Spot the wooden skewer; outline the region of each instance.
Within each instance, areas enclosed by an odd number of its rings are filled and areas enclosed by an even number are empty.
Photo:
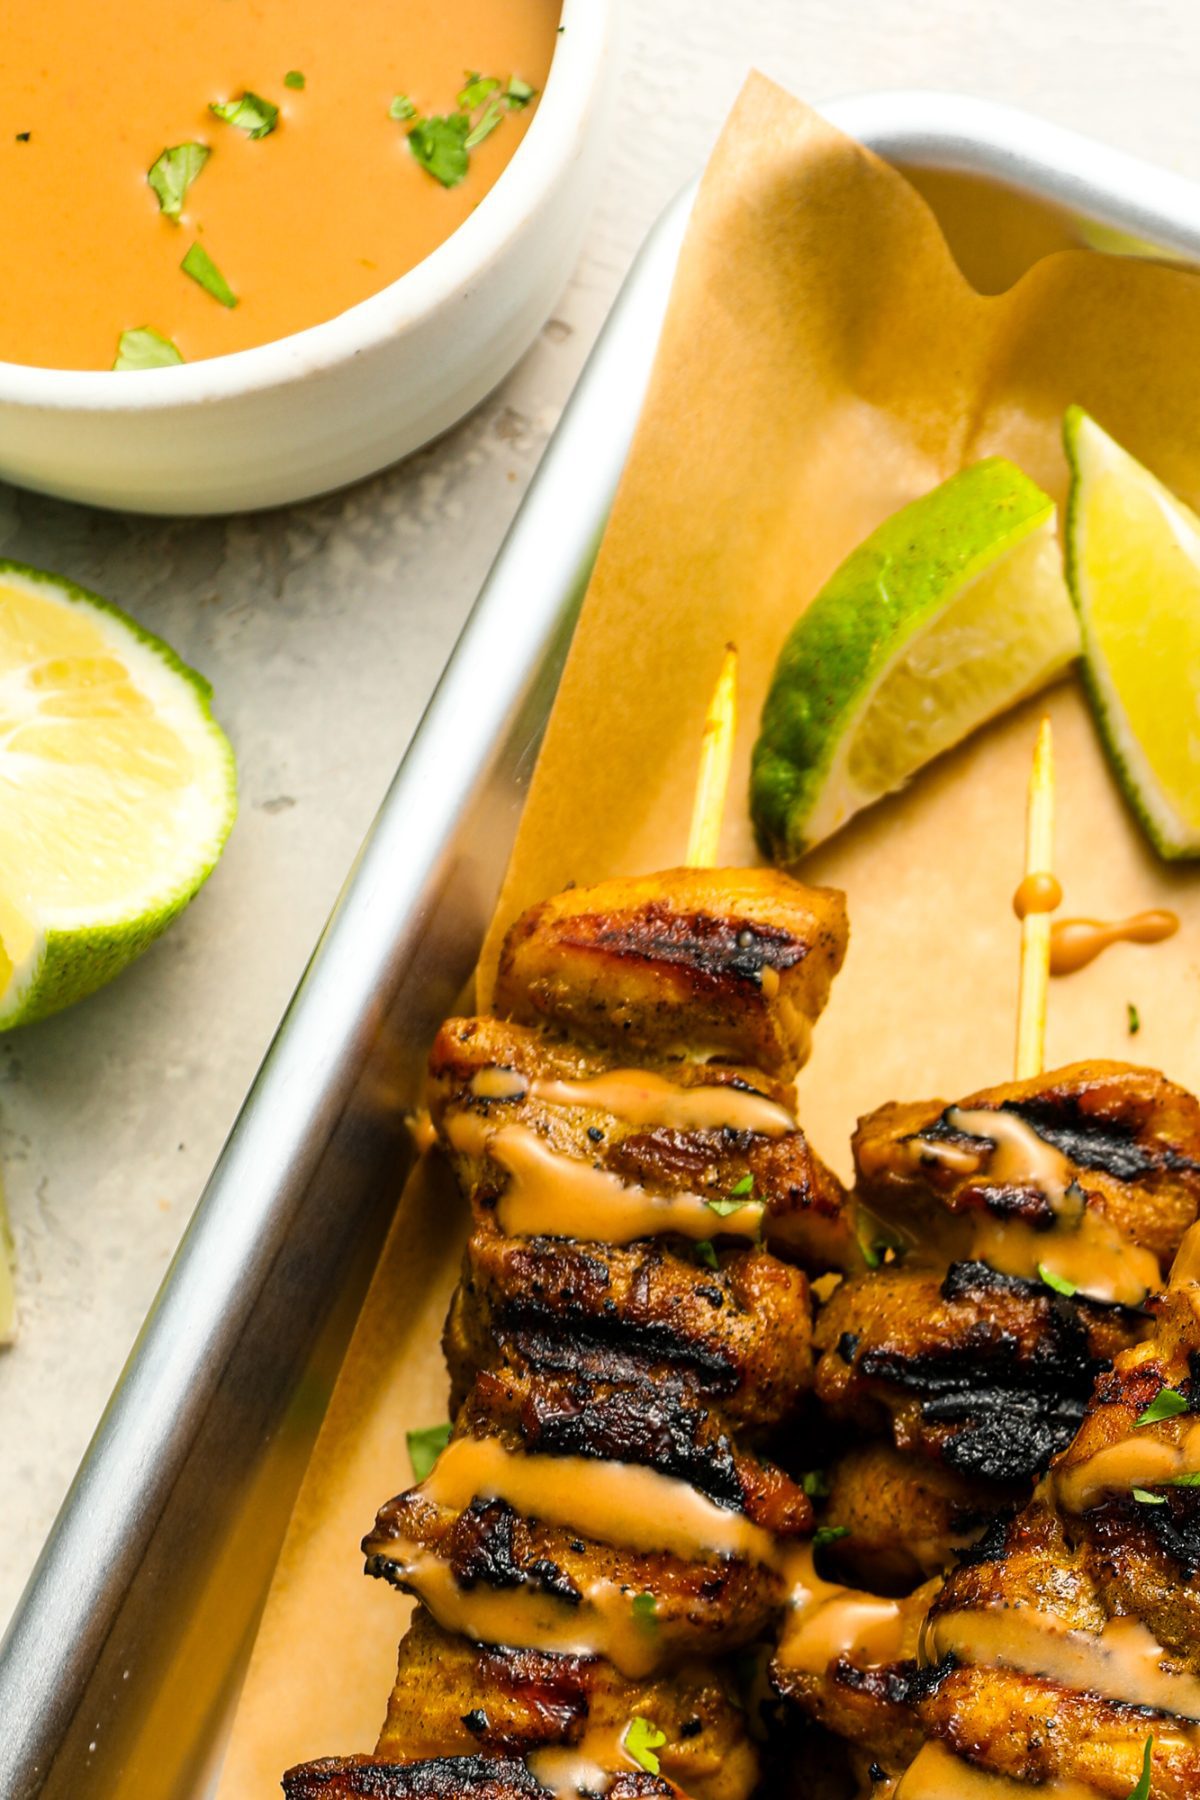
[[[1057,900],[1043,896],[1041,904],[1026,906],[1021,919],[1020,973],[1017,1015],[1015,1074],[1018,1080],[1042,1073],[1050,967],[1051,933],[1050,911]],[[1053,876],[1055,789],[1052,732],[1049,717],[1043,716],[1039,729],[1028,790],[1025,850],[1025,879]]]
[[[726,647],[717,683],[705,717],[698,775],[685,862],[688,867],[711,867],[716,863],[731,768],[737,718],[737,689],[738,655],[736,647],[731,644]]]

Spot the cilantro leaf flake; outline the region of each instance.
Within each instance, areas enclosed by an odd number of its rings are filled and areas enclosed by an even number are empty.
[[[187,192],[203,168],[210,154],[208,146],[197,142],[186,142],[163,150],[147,172],[147,182],[158,198],[160,211],[173,219],[179,218]]]
[[[1134,1003],[1127,1001],[1127,1026],[1129,1035],[1136,1035],[1140,1030],[1140,1017],[1138,1009]]]
[[[458,109],[472,113],[502,86],[498,77],[481,77],[477,72],[468,72],[466,84],[457,97]]]
[[[437,1459],[448,1443],[452,1428],[448,1421],[428,1427],[412,1430],[407,1433],[407,1446],[414,1477],[417,1482],[423,1482],[431,1472]]]
[[[636,1764],[649,1774],[657,1776],[660,1772],[660,1761],[653,1752],[667,1743],[666,1734],[648,1718],[638,1715],[631,1719],[622,1741],[624,1749]]]
[[[1042,1283],[1057,1293],[1069,1298],[1074,1296],[1077,1291],[1077,1285],[1049,1269],[1045,1263],[1038,1263],[1038,1276]]]
[[[1131,1491],[1133,1499],[1140,1504],[1147,1505],[1166,1505],[1166,1497],[1135,1486]]]
[[[1128,1796],[1128,1800],[1150,1800],[1151,1762],[1155,1739],[1151,1735],[1145,1742],[1141,1775]]]
[[[513,74],[505,91],[505,97],[511,109],[521,109],[527,106],[537,93],[537,89]]]
[[[414,118],[417,112],[416,105],[409,96],[397,93],[389,104],[388,115],[392,120],[402,122]]]
[[[175,344],[149,326],[123,331],[120,337],[113,369],[119,371],[138,370],[180,364],[185,360]]]
[[[283,81],[284,87],[292,90],[301,91],[306,87],[306,78],[303,72],[299,70],[293,69],[286,72]]]
[[[459,185],[467,175],[469,164],[466,140],[470,130],[470,117],[463,112],[444,116],[430,116],[413,125],[406,138],[412,154],[423,169],[447,188]]]
[[[480,120],[471,130],[465,140],[465,147],[469,151],[483,142],[500,123],[504,115],[500,101],[494,98],[488,106]]]
[[[827,1472],[819,1468],[802,1473],[800,1484],[804,1493],[811,1498],[826,1498],[830,1491],[830,1484]]]
[[[211,102],[209,109],[216,117],[244,132],[252,139],[260,139],[271,133],[278,123],[279,109],[275,104],[246,89],[236,100],[224,102]]]
[[[191,246],[181,262],[181,268],[223,306],[233,309],[238,303],[237,297],[203,246],[197,241]]]
[[[632,1603],[633,1616],[642,1624],[653,1627],[657,1625],[657,1611],[656,1598],[652,1592],[646,1591],[635,1596]]]
[[[1163,1387],[1153,1401],[1139,1414],[1134,1423],[1135,1428],[1141,1428],[1179,1415],[1188,1411],[1188,1402],[1179,1390],[1169,1387]]]
[[[694,1245],[694,1251],[697,1261],[714,1271],[719,1269],[719,1262],[713,1242],[709,1240],[699,1240]]]
[[[819,1549],[827,1545],[850,1535],[850,1528],[843,1526],[835,1526],[821,1525],[815,1532],[812,1540],[814,1549]]]

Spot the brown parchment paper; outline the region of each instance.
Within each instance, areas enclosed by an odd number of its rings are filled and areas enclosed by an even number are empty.
[[[1010,291],[984,298],[966,282],[924,200],[901,177],[760,76],[747,84],[707,171],[689,231],[649,395],[542,752],[479,983],[485,1001],[500,932],[523,906],[567,884],[676,863],[683,854],[702,718],[726,640],[740,646],[742,719],[722,859],[754,858],[744,795],[750,748],[773,662],[786,630],[839,560],[888,513],[979,456],[1005,452],[1061,500],[1067,479],[1058,431],[1064,406],[1077,400],[1195,506],[1200,500],[1200,279],[1165,267],[1066,250],[1043,258]],[[1130,1055],[1200,1088],[1200,876],[1157,861],[1119,800],[1076,682],[1069,681],[980,734],[807,859],[800,873],[848,892],[851,950],[800,1083],[801,1116],[821,1152],[845,1173],[854,1118],[887,1099],[959,1095],[1011,1071],[1017,935],[1009,900],[1021,870],[1024,793],[1036,719],[1044,703],[1054,719],[1059,780],[1058,865],[1069,911],[1109,916],[1151,905],[1172,905],[1184,921],[1179,937],[1153,950],[1121,946],[1052,990],[1047,1061]],[[357,1543],[379,1504],[408,1481],[404,1430],[445,1416],[437,1327],[454,1278],[461,1230],[423,1185],[404,1202],[297,1507],[235,1727],[221,1800],[267,1800],[286,1764],[315,1755],[370,1749],[382,1717],[406,1607],[380,1584],[362,1579]],[[986,262],[987,217],[972,222],[971,267]],[[1129,1037],[1127,1002],[1137,1005],[1142,1030]]]

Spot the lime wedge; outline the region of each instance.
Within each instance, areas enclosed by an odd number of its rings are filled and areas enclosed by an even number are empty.
[[[1062,576],[1053,501],[1006,459],[992,458],[971,466],[887,519],[840,566],[798,621],[784,644],[767,698],[753,759],[751,808],[761,846],[778,860],[793,861],[880,797],[900,789],[919,769],[979,726],[1056,678],[1079,652],[1079,634]]]
[[[165,929],[200,887],[217,860],[236,813],[236,780],[232,749],[211,716],[209,686],[167,647],[105,601],[54,575],[0,561],[0,1030],[38,1019],[92,992],[113,977]]]
[[[1082,628],[1085,679],[1101,734],[1128,800],[1160,854],[1173,859],[1200,853],[1200,519],[1076,406],[1065,414],[1064,438],[1072,475],[1067,517],[1067,574]]]

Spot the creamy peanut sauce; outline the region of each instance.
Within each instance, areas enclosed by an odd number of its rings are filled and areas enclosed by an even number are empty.
[[[1069,1628],[1052,1615],[1030,1608],[992,1607],[944,1614],[927,1622],[922,1641],[922,1656],[934,1664],[950,1653],[962,1664],[1004,1667],[1111,1700],[1149,1708],[1190,1720],[1200,1720],[1200,1681],[1192,1673],[1164,1668],[1165,1651],[1142,1622],[1132,1617],[1109,1618],[1099,1634]]]
[[[950,1108],[946,1116],[951,1128],[972,1137],[990,1139],[995,1148],[975,1150],[917,1136],[911,1145],[914,1164],[934,1160],[959,1175],[983,1174],[999,1184],[1038,1191],[1046,1200],[1057,1222],[1049,1230],[1040,1230],[1020,1220],[1001,1219],[984,1210],[971,1215],[970,1255],[1005,1274],[1035,1280],[1043,1269],[1074,1286],[1082,1294],[1101,1301],[1138,1305],[1160,1284],[1159,1264],[1153,1253],[1137,1245],[1096,1207],[1086,1205],[1069,1160],[1012,1111]]]
[[[1127,1492],[1134,1487],[1151,1488],[1200,1472],[1200,1419],[1189,1424],[1182,1414],[1164,1423],[1173,1435],[1159,1435],[1152,1427],[1134,1428],[1125,1437],[1102,1447],[1080,1463],[1062,1463],[1052,1471],[1050,1479],[1061,1505],[1078,1514],[1102,1502],[1111,1493]],[[1196,1222],[1185,1233],[1169,1274],[1168,1288],[1177,1294],[1200,1284],[1200,1222]],[[1141,1345],[1135,1354],[1140,1361],[1154,1361],[1159,1352],[1152,1339]],[[1200,1294],[1191,1294],[1190,1303],[1200,1318]]]
[[[715,1131],[730,1129],[776,1138],[796,1130],[796,1119],[787,1109],[757,1093],[727,1085],[681,1086],[654,1072],[618,1069],[580,1081],[535,1079],[531,1082],[518,1071],[494,1067],[478,1071],[471,1081],[472,1092],[481,1098],[509,1100],[527,1097],[556,1108],[581,1108],[602,1111],[629,1124],[689,1131]]]
[[[700,1241],[722,1235],[757,1238],[765,1209],[761,1202],[749,1201],[726,1215],[718,1214],[700,1194],[657,1195],[636,1184],[624,1184],[617,1175],[556,1151],[532,1129],[518,1124],[496,1127],[476,1114],[456,1113],[446,1120],[442,1130],[453,1149],[467,1155],[492,1158],[511,1178],[497,1201],[496,1215],[503,1232],[514,1237],[551,1236],[622,1245],[643,1238],[673,1233]]]
[[[8,244],[21,252],[0,292],[0,359],[57,368],[111,369],[122,331],[149,325],[173,341],[188,361],[265,343],[330,318],[376,293],[434,251],[468,217],[502,173],[537,115],[538,100],[504,115],[470,154],[466,179],[448,189],[420,166],[406,139],[412,123],[388,117],[393,95],[405,94],[422,117],[452,113],[466,69],[544,90],[557,37],[560,0],[362,1],[338,8],[323,0],[141,0],[22,0],[4,7],[0,89],[0,209]],[[203,144],[211,153],[185,197],[178,222],[162,212],[145,176],[165,147]],[[258,140],[211,114],[209,103],[234,101],[249,89],[280,109],[275,128]],[[238,298],[227,308],[180,270],[192,243],[200,241]],[[284,82],[289,70],[303,76],[303,88]]]
[[[925,1745],[893,1790],[892,1800],[1095,1800],[1101,1791],[1090,1785],[1072,1780],[1058,1780],[1032,1785],[986,1771],[960,1759],[938,1742],[932,1741]]]
[[[1110,1493],[1125,1492],[1135,1487],[1151,1489],[1200,1472],[1200,1421],[1185,1427],[1177,1442],[1154,1435],[1152,1427],[1133,1431],[1129,1436],[1102,1448],[1078,1464],[1062,1464],[1052,1472],[1053,1488],[1062,1506],[1078,1515],[1101,1503]]]
[[[1175,935],[1180,927],[1180,920],[1174,912],[1166,909],[1149,909],[1123,920],[1101,921],[1085,918],[1071,918],[1055,922],[1051,928],[1050,951],[1050,973],[1055,976],[1065,976],[1084,968],[1109,947],[1120,942],[1148,945],[1164,941]]]
[[[569,1455],[540,1455],[511,1450],[494,1438],[462,1437],[449,1442],[419,1492],[433,1503],[461,1511],[475,1497],[504,1499],[525,1516],[564,1526],[595,1541],[646,1552],[666,1551],[690,1560],[716,1554],[778,1567],[779,1551],[772,1535],[737,1511],[721,1507],[686,1481],[637,1464]]]
[[[635,1679],[652,1674],[662,1661],[661,1632],[639,1619],[632,1609],[635,1595],[611,1580],[597,1579],[588,1585],[579,1604],[572,1605],[527,1585],[500,1590],[478,1583],[468,1590],[459,1585],[446,1561],[418,1545],[396,1540],[382,1552],[397,1565],[402,1580],[421,1599],[442,1629],[483,1643],[563,1654],[606,1657],[622,1674]]]
[[[1052,912],[1060,905],[1063,897],[1061,885],[1053,874],[1048,872],[1031,872],[1024,877],[1014,893],[1012,903],[1017,918],[1023,920],[1032,914]]]
[[[778,1645],[777,1660],[781,1666],[800,1673],[823,1674],[831,1661],[840,1656],[850,1656],[856,1663],[880,1664],[895,1660],[902,1654],[903,1617],[901,1601],[871,1595],[825,1580],[816,1573],[813,1546],[806,1543],[788,1554],[787,1567],[790,1589],[790,1612]]]

